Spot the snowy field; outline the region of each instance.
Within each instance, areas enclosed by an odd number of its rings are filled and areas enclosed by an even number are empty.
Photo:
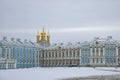
[[[106,67],[107,68],[103,67],[94,68],[80,67],[60,67],[56,68],[36,68],[22,69],[18,69],[4,70],[0,70],[0,80],[55,80],[67,78],[80,77],[92,76],[99,75],[111,75],[120,74],[120,72],[108,71],[99,70],[97,69],[111,70],[115,70],[120,71],[120,68],[116,68]]]

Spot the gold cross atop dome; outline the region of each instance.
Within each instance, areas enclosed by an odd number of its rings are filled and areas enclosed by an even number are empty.
[[[44,32],[44,27],[43,25],[42,32]]]
[[[46,36],[46,33],[44,31],[44,26],[43,26],[41,34],[41,36]]]

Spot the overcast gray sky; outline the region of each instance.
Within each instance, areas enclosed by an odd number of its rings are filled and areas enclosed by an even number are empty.
[[[30,40],[35,41],[35,36],[38,30],[41,31],[42,27],[43,24],[47,33],[49,29],[49,31],[51,35],[51,42],[66,42],[85,41],[89,40],[88,41],[92,40],[95,36],[101,37],[105,37],[110,35],[113,36],[114,39],[120,40],[120,0],[0,0],[0,38],[1,40],[3,36],[7,36],[9,38],[13,37],[17,38],[21,38],[22,40],[26,39]]]

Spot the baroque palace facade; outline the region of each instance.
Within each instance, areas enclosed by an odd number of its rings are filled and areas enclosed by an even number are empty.
[[[50,44],[50,36],[49,31],[47,35],[43,28],[41,33],[38,32],[36,36],[36,43],[29,41],[26,40],[22,41],[19,39],[10,38],[12,39],[8,41],[7,37],[3,37],[3,40],[0,41],[0,69],[8,69],[21,68],[40,67],[72,67],[79,66],[77,67],[86,66],[96,67],[99,66],[120,66],[120,42],[115,40],[113,40],[111,36],[109,36],[106,38],[97,38],[99,37],[94,38],[94,40],[90,42],[81,42],[83,43],[78,42],[73,44],[72,43],[62,44],[64,43],[54,44]]]

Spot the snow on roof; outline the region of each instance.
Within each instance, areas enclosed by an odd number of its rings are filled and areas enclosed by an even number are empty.
[[[26,42],[28,41],[27,40],[23,41],[22,42],[19,38],[15,40],[13,39],[15,38],[10,38],[12,39],[8,41],[7,38],[8,37],[3,37],[3,40],[1,41],[0,42],[2,45],[13,46],[24,46],[33,47],[34,45],[35,44],[31,41]]]
[[[12,39],[8,41],[7,38],[8,37],[3,37],[3,40],[1,41],[0,42],[1,45],[7,45],[7,46],[11,45],[14,46],[12,45],[18,46],[22,46],[33,47],[37,47],[47,49],[57,49],[61,48],[62,49],[67,48],[65,49],[70,48],[76,48],[84,46],[104,46],[106,44],[120,45],[120,42],[113,39],[112,38],[111,36],[106,37],[108,38],[103,38],[95,37],[93,41],[89,42],[88,41],[80,42],[70,43],[72,42],[64,43],[54,43],[50,45],[43,45],[35,43],[31,41],[26,41],[28,40],[21,41],[19,38],[15,40],[14,38],[10,38]]]
[[[2,45],[10,45],[10,44],[7,39],[8,38],[3,38],[3,40],[1,42]]]

